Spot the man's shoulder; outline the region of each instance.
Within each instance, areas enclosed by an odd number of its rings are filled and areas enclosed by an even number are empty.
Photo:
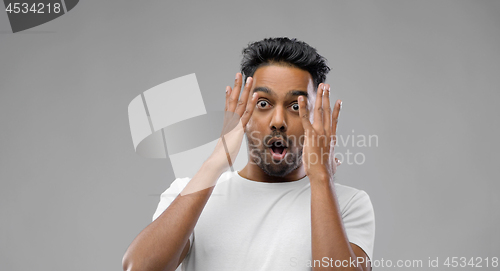
[[[356,201],[362,199],[368,199],[369,201],[369,196],[366,192],[366,191],[359,189],[346,185],[340,184],[336,182],[334,184],[335,190],[339,204],[341,208],[342,213],[344,212],[346,207],[354,201]]]
[[[187,185],[192,178],[190,177],[183,177],[181,178],[177,178],[173,181],[168,189],[163,193],[167,193],[168,190],[181,192]],[[229,180],[234,177],[235,172],[227,171],[222,174],[221,175],[216,183],[220,183]]]
[[[345,195],[353,195],[359,192],[364,190],[357,189],[357,188],[342,184],[335,182],[334,185],[335,191],[338,193]]]
[[[166,195],[167,194],[169,195],[173,193],[180,193],[191,179],[190,177],[186,177],[182,178],[176,178],[170,185],[162,194],[162,196]]]

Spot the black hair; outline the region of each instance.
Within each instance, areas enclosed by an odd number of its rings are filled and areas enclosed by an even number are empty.
[[[252,77],[259,67],[273,64],[282,65],[289,65],[306,71],[310,73],[314,83],[314,89],[316,90],[319,84],[325,82],[326,75],[330,70],[326,63],[327,59],[318,54],[316,49],[310,46],[306,43],[298,40],[294,38],[290,39],[286,37],[278,37],[276,38],[267,38],[263,40],[251,43],[242,51],[243,57],[241,63],[241,72],[246,77]]]

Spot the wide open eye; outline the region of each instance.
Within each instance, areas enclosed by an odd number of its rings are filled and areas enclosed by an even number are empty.
[[[293,111],[299,112],[297,111],[299,111],[299,107],[298,103],[295,103],[290,106],[290,107],[292,110]]]
[[[265,108],[270,106],[269,102],[265,100],[261,100],[257,102],[257,107],[261,109],[265,109]]]

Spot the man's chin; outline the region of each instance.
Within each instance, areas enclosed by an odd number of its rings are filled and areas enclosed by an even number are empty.
[[[270,163],[263,163],[259,164],[259,166],[267,175],[277,177],[284,177],[289,174],[298,167],[294,167],[294,165],[286,163],[285,159],[280,161],[278,162],[274,161]]]
[[[280,160],[274,160],[270,152],[262,151],[260,152],[252,151],[250,152],[254,154],[251,158],[254,164],[259,166],[263,172],[270,176],[277,177],[285,177],[299,167],[302,163],[301,157],[302,151],[297,154],[292,152],[288,152],[284,158]]]

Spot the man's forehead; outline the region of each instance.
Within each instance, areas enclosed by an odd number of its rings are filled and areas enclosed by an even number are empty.
[[[253,92],[261,91],[270,95],[276,94],[280,96],[285,95],[289,95],[296,96],[300,92],[302,93],[298,95],[307,95],[307,91],[313,91],[313,81],[309,72],[294,67],[286,66],[269,65],[267,66],[259,67],[255,72],[253,78]]]

